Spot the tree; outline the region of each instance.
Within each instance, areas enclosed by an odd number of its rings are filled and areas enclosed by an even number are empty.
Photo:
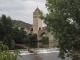
[[[4,37],[3,40],[3,44],[4,44],[8,46],[8,41],[7,37]],[[5,43],[5,41],[6,41],[6,42]]]
[[[37,46],[37,41],[38,43],[37,39],[37,35],[35,34],[29,34],[28,37],[29,40],[27,40],[29,45],[29,47],[36,48]]]
[[[49,40],[48,36],[43,36],[42,38],[42,42],[44,45],[48,45],[49,44]]]
[[[12,29],[11,31],[12,28],[12,24],[11,19],[10,17],[5,17],[7,16],[3,14],[1,17],[2,25],[3,23],[4,33],[6,37],[7,34],[11,34]]]
[[[4,33],[4,28],[2,22],[0,20],[0,40],[2,40],[5,34]]]
[[[4,42],[2,43],[6,45],[10,48],[11,47],[12,49],[12,45],[13,47],[15,43],[14,43],[12,33],[12,25],[11,18],[8,16],[7,18],[6,15],[3,14],[0,18],[0,40]],[[14,44],[12,44],[13,42]]]
[[[2,15],[0,18],[0,60],[17,60],[17,56],[19,56],[20,52],[16,50],[12,52],[15,54],[12,54],[9,50],[10,47],[10,49],[13,48],[15,43],[12,36],[12,27],[11,18],[10,17],[6,17],[6,15]],[[2,41],[4,42],[1,42]],[[5,44],[5,45],[4,46],[4,44]],[[6,47],[6,45],[7,45],[7,46]],[[8,47],[9,45],[9,48]]]
[[[46,0],[46,4],[45,4],[48,10],[48,13],[45,15],[44,16],[41,12],[41,17],[47,26],[47,27],[51,32],[52,30],[54,34],[55,32],[55,38],[58,40],[59,44],[59,48],[60,52],[59,55],[61,58],[65,58],[66,54],[67,56],[71,56],[73,60],[79,60],[80,58],[80,0]]]
[[[18,43],[24,43],[27,37],[26,33],[23,28],[19,29],[18,28],[14,28],[12,29],[13,33],[12,35],[15,42]]]
[[[17,56],[20,56],[19,53],[20,55],[20,52],[16,50],[12,52],[15,54],[13,54],[11,53],[6,45],[2,44],[2,42],[0,42],[0,60],[17,60]]]

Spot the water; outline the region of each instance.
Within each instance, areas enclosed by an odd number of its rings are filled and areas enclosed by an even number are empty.
[[[65,59],[60,59],[58,56],[59,51],[55,49],[33,49],[39,53],[37,54],[29,53],[29,52],[25,50],[23,51],[21,51],[22,58],[20,57],[17,58],[17,60],[69,60],[71,59],[66,57]]]

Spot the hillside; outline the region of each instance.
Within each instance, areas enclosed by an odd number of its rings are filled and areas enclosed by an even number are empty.
[[[14,27],[19,27],[28,28],[32,26],[31,24],[23,22],[24,21],[16,20],[12,20],[12,23]]]

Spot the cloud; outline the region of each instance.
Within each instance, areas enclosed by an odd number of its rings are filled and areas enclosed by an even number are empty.
[[[25,22],[30,23],[32,24],[33,22],[33,13],[36,8],[39,7],[39,9],[43,11],[45,14],[47,11],[45,7],[45,2],[47,1],[43,0],[0,0],[0,17],[2,14],[6,14],[6,15],[11,17],[13,19],[21,20]]]

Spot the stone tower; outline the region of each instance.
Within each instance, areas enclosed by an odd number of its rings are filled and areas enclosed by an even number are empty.
[[[38,36],[38,30],[42,30],[42,20],[38,17],[40,17],[40,12],[41,12],[38,7],[37,7],[33,13],[33,33],[36,33]]]

